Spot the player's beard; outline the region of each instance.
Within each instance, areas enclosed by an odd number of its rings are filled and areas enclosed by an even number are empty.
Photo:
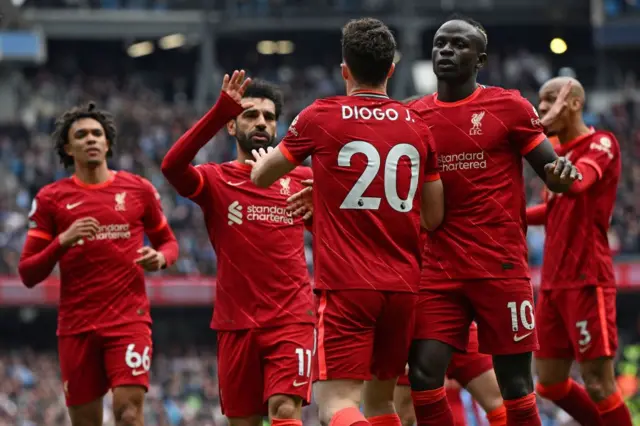
[[[266,132],[262,131],[255,131],[248,134],[237,130],[236,139],[240,148],[243,152],[250,155],[252,150],[261,148],[265,148],[272,146],[275,138]],[[258,142],[253,139],[254,136],[259,135],[257,134],[265,136],[268,138],[266,142]]]

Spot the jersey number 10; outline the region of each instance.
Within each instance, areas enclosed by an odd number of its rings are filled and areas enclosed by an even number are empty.
[[[417,190],[420,168],[420,154],[414,146],[406,143],[402,143],[395,146],[390,150],[384,163],[384,195],[389,205],[396,211],[405,213],[411,211],[415,194]],[[373,144],[363,141],[353,141],[344,145],[338,154],[338,165],[342,167],[351,167],[351,157],[356,154],[364,154],[367,158],[367,166],[341,204],[340,209],[378,210],[381,202],[381,197],[363,197],[364,193],[379,173],[381,162],[380,154]],[[403,157],[407,157],[411,164],[411,176],[408,194],[404,200],[399,197],[397,189],[397,174],[399,161]]]

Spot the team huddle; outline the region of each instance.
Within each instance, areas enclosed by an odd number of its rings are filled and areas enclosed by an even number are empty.
[[[631,426],[631,418],[614,381],[613,356],[616,350],[615,285],[607,234],[621,168],[619,147],[614,135],[587,127],[581,118],[586,96],[578,80],[555,77],[541,88],[538,110],[515,91],[477,84],[477,75],[487,61],[487,33],[478,22],[458,16],[445,22],[434,35],[432,57],[438,92],[397,102],[387,96],[387,83],[394,71],[395,37],[381,21],[367,18],[350,21],[343,29],[341,71],[347,95],[316,100],[294,119],[282,141],[273,149],[283,101],[277,86],[245,77],[244,70],[225,76],[217,103],[169,149],[161,171],[178,193],[199,205],[218,261],[216,301],[211,327],[216,330],[221,407],[232,426],[258,426],[266,414],[275,426],[301,426],[302,407],[315,399],[322,425],[454,426],[456,420],[446,395],[445,380],[453,380],[468,390],[485,411],[490,425],[541,426],[535,393],[556,403],[582,425]],[[162,211],[158,194],[147,180],[126,172],[109,170],[106,159],[112,154],[117,134],[111,116],[91,105],[66,112],[56,123],[54,138],[61,161],[76,174],[40,189],[29,214],[29,231],[20,262],[20,277],[29,288],[44,281],[59,262],[61,287],[58,329],[62,379],[73,426],[102,426],[102,397],[112,389],[114,416],[119,426],[143,426],[143,399],[148,386],[152,354],[151,323],[143,273],[169,267],[178,258],[178,245]],[[526,224],[545,225],[546,233],[542,285],[536,308],[527,260]],[[237,140],[237,159],[229,163],[191,165],[197,154],[223,127]],[[545,183],[545,204],[527,208],[524,189],[523,158]],[[314,280],[312,285],[305,260],[303,230],[313,233]],[[574,360],[580,364],[584,387],[573,381],[569,374]],[[556,134],[561,145],[554,148],[545,134]],[[535,386],[531,368],[534,353],[538,380]],[[301,165],[311,155],[312,167]],[[143,247],[145,234],[152,246]]]

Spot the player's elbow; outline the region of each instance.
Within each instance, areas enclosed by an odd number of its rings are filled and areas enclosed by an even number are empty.
[[[429,231],[433,231],[439,227],[443,221],[444,217],[444,208],[430,208],[421,214],[422,227],[426,228]]]
[[[34,277],[32,274],[33,270],[27,265],[23,264],[23,262],[20,262],[18,269],[19,276],[24,286],[28,288],[33,288],[43,280],[38,277]]]
[[[167,157],[165,157],[162,162],[161,165],[161,171],[166,178],[169,179],[175,171],[173,165],[170,161],[167,160]]]

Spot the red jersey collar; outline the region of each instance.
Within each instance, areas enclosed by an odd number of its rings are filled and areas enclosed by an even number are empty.
[[[83,182],[74,174],[71,178],[74,183],[79,186],[86,189],[100,189],[108,186],[114,181],[116,176],[116,172],[112,170],[109,171],[110,175],[106,181],[100,183],[94,184],[90,184]]]
[[[463,105],[471,102],[477,98],[484,86],[479,84],[472,94],[463,99],[453,102],[445,102],[438,100],[438,95],[437,91],[434,95],[434,102],[437,106],[444,107],[455,107]]]
[[[386,93],[373,91],[361,90],[363,91],[356,91],[352,92],[349,96],[369,97],[385,99],[389,99],[389,97]]]
[[[557,153],[563,155],[570,151],[583,142],[589,137],[595,133],[594,127],[590,127],[588,133],[579,136],[568,142],[564,144],[559,145]]]

